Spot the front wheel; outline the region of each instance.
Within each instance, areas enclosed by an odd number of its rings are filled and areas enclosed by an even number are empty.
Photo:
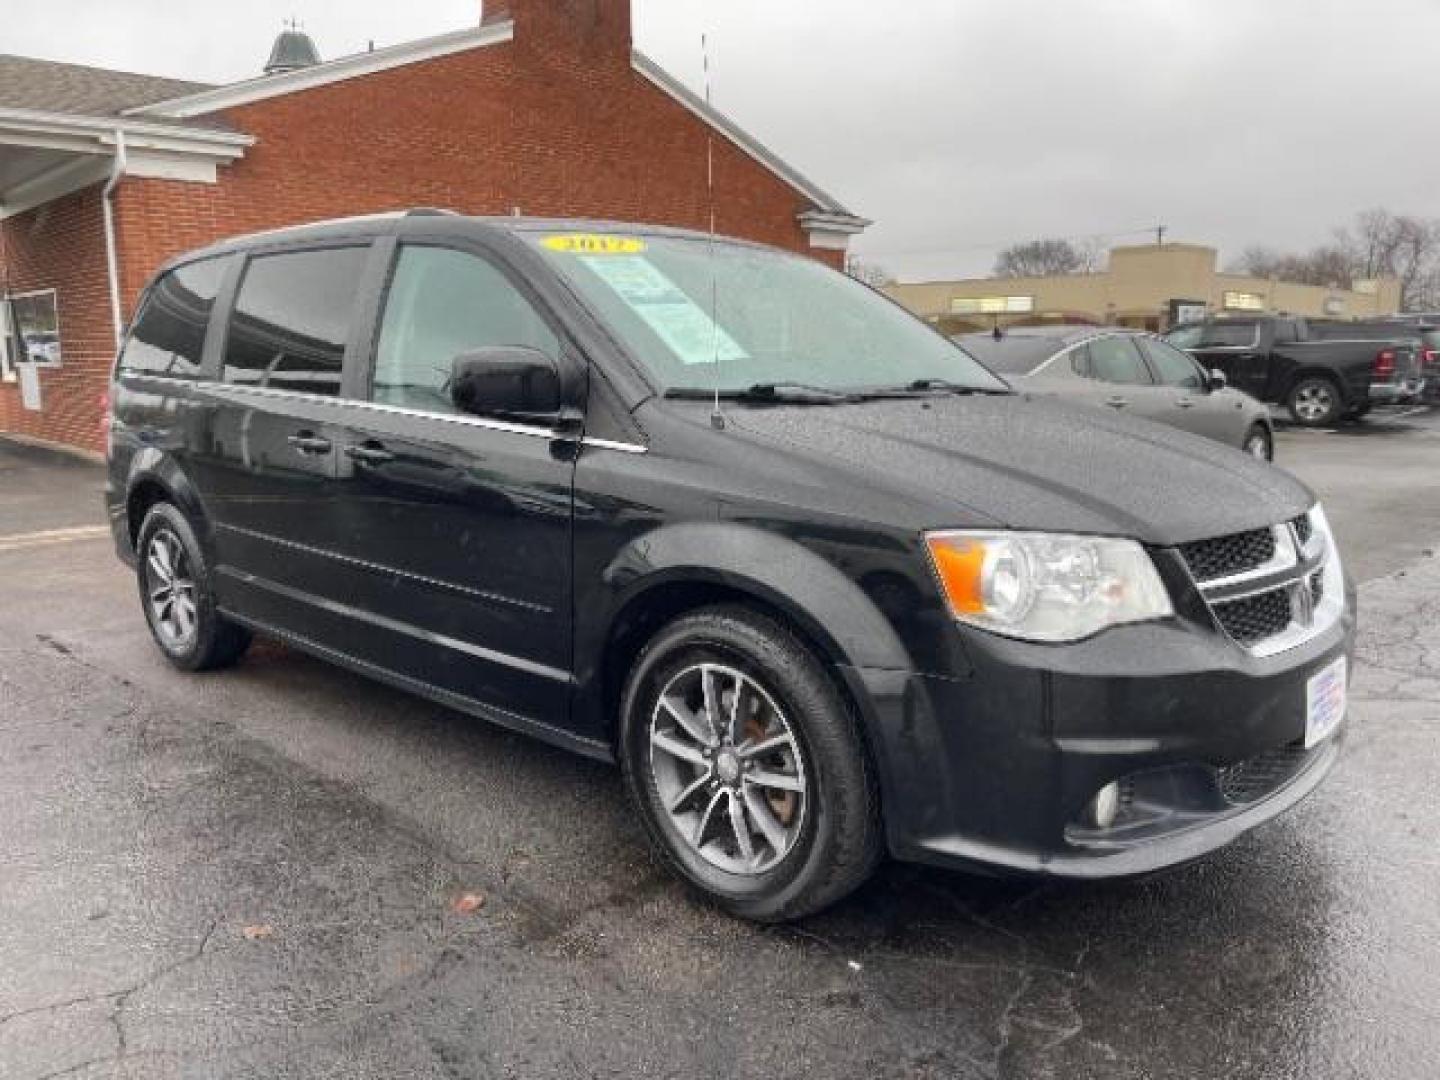
[[[630,674],[622,702],[620,749],[627,787],[653,845],[664,862],[712,902],[741,917],[770,922],[798,918],[836,902],[866,879],[881,856],[881,830],[875,783],[854,713],[814,654],[783,626],[746,608],[709,608],[683,617],[663,628],[642,652]]]
[[[1273,461],[1274,456],[1273,439],[1269,430],[1265,425],[1257,423],[1252,425],[1248,430],[1242,445],[1244,452],[1255,458],[1268,462]]]
[[[1307,377],[1297,382],[1292,388],[1287,400],[1288,409],[1293,420],[1298,424],[1309,427],[1331,426],[1340,418],[1344,407],[1343,399],[1338,387],[1332,380],[1322,377]]]

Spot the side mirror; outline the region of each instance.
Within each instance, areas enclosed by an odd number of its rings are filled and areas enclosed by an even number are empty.
[[[559,368],[555,360],[539,350],[522,346],[494,346],[463,353],[453,359],[451,368],[450,397],[457,410],[474,415],[534,417],[552,416],[560,411],[561,393]]]
[[[1228,387],[1228,379],[1224,372],[1219,369],[1211,369],[1207,381],[1207,389],[1212,392],[1223,390]]]

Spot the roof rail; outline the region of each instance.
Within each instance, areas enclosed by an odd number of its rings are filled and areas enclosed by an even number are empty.
[[[407,218],[414,217],[453,216],[459,216],[457,211],[446,208],[424,207],[416,207],[404,211],[403,216]]]

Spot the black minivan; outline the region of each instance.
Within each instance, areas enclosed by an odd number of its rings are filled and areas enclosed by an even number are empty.
[[[1321,505],[1289,475],[1206,439],[1017,392],[952,343],[868,288],[803,256],[682,231],[591,222],[471,218],[420,210],[254,235],[188,255],[165,267],[144,294],[114,375],[107,507],[121,556],[136,567],[142,607],[158,645],[176,667],[197,671],[236,662],[255,631],[459,709],[620,766],[656,850],[685,879],[733,913],[765,921],[795,917],[833,902],[863,881],[881,857],[1081,878],[1145,872],[1200,856],[1297,803],[1336,761],[1354,624],[1353,593]]]

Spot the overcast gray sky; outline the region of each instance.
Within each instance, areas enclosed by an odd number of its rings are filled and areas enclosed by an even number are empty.
[[[809,0],[636,0],[636,44],[698,90],[701,30],[712,36],[715,103],[855,211],[877,221],[856,250],[907,278],[987,273],[999,245],[1040,236],[1131,233],[1112,242],[1143,240],[1138,231],[1164,222],[1170,239],[1215,244],[1226,258],[1252,242],[1294,248],[1325,240],[1332,226],[1371,206],[1440,217],[1440,0]],[[227,81],[257,73],[283,17],[298,16],[327,57],[474,24],[479,0],[248,0],[240,4],[188,0],[4,0],[0,51],[211,81]]]

